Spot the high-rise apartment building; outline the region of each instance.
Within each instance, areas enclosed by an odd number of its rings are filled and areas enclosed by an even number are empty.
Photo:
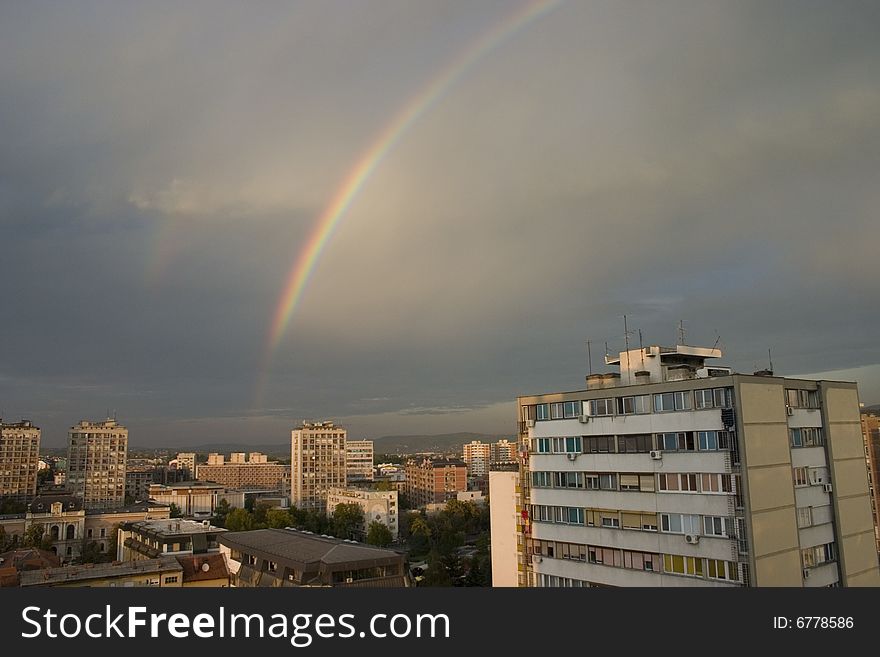
[[[374,452],[373,441],[367,440],[352,440],[346,442],[346,464],[347,480],[349,484],[353,484],[373,481],[373,472]]]
[[[86,509],[105,509],[123,506],[125,494],[128,430],[113,419],[108,419],[101,422],[82,421],[69,430],[69,439],[67,485],[73,494],[81,498]]]
[[[491,444],[490,464],[515,462],[517,457],[516,441],[511,442],[505,438],[497,442]]]
[[[265,455],[258,452],[248,454],[248,459],[244,460],[244,453],[233,453],[230,461],[225,463],[222,455],[213,454],[209,455],[208,463],[196,465],[196,478],[200,481],[207,481],[222,484],[227,487],[251,490],[273,490],[282,491],[285,467],[277,462],[270,462]]]
[[[458,492],[467,490],[467,467],[465,463],[459,460],[439,458],[433,459],[426,458],[421,460],[411,459],[405,465],[406,479],[404,483],[404,488],[408,503],[414,508],[424,507],[430,504],[442,504],[450,500],[457,499]]]
[[[467,467],[468,475],[472,477],[485,477],[488,473],[491,460],[492,448],[492,444],[475,440],[463,445],[463,460]]]
[[[291,504],[301,508],[323,510],[326,505],[329,488],[344,488],[346,484],[346,430],[329,421],[314,423],[304,422],[302,426],[291,431]]]
[[[797,586],[879,586],[880,578],[859,419],[858,395],[855,383],[781,378],[767,371],[745,376],[705,362],[721,356],[720,350],[680,345],[669,348],[654,346],[622,352],[618,358],[605,358],[619,373],[588,375],[586,390],[518,398],[521,455],[520,478],[514,496],[518,586]],[[505,498],[490,492],[493,504]]]
[[[874,411],[861,413],[861,422],[868,472],[868,481],[872,502],[872,509],[874,517],[875,535],[878,553],[880,550],[880,414]]]
[[[37,477],[41,430],[26,419],[16,423],[4,423],[0,419],[0,497],[6,497],[25,502],[36,495]]]
[[[195,478],[196,466],[196,453],[178,453],[176,458],[177,462],[177,470],[185,471],[189,473],[186,476],[190,479]]]

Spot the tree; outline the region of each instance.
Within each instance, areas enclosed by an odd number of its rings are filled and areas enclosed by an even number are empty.
[[[253,527],[253,517],[247,510],[240,508],[234,508],[228,515],[226,518],[226,529],[232,532],[245,531],[251,530]]]
[[[255,528],[265,528],[267,523],[267,513],[272,508],[267,502],[256,502],[253,507],[252,514],[253,512],[254,524]]]
[[[364,513],[360,505],[353,503],[348,504],[337,504],[330,520],[331,530],[334,536],[346,539],[351,538],[356,532],[360,532],[364,524]]]
[[[375,488],[378,491],[382,491],[387,492],[397,490],[393,482],[385,480],[381,480],[376,483]]]
[[[51,537],[47,534],[45,534],[45,529],[43,525],[39,523],[35,523],[28,527],[25,533],[24,544],[25,547],[34,547],[38,548],[42,547],[44,535],[48,537],[51,545]]]
[[[178,505],[172,502],[170,505],[170,518],[182,518],[183,516],[182,511]]]
[[[284,528],[292,525],[292,519],[290,513],[284,509],[273,508],[268,510],[266,514],[266,523],[269,528]]]
[[[374,520],[369,525],[366,538],[367,543],[380,547],[385,547],[391,544],[393,540],[393,536],[389,528],[383,523]]]
[[[409,542],[411,554],[420,556],[428,553],[431,548],[431,530],[424,518],[420,515],[413,516],[409,523]]]
[[[227,500],[224,498],[220,500],[215,509],[214,524],[221,528],[225,527],[226,519],[232,508]]]

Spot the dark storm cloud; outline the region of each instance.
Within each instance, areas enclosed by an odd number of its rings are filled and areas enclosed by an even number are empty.
[[[358,6],[316,2],[274,6],[87,3],[68,8],[20,2],[0,8],[0,286],[5,314],[0,340],[0,411],[44,424],[48,443],[60,444],[69,423],[115,409],[144,443],[229,439],[279,443],[299,418],[339,417],[364,434],[458,430],[509,431],[516,394],[579,388],[587,367],[586,340],[592,340],[595,366],[605,348],[622,349],[622,315],[651,342],[670,343],[684,318],[689,342],[723,345],[727,361],[742,371],[765,366],[770,347],[777,371],[790,374],[844,370],[863,381],[862,400],[880,402],[880,349],[870,328],[878,323],[874,246],[880,236],[880,95],[877,3],[566,3],[511,38],[472,67],[413,127],[363,188],[324,252],[272,363],[265,399],[253,404],[268,328],[288,271],[319,215],[358,158],[398,110],[464,48],[515,10],[508,4],[376,2]]]

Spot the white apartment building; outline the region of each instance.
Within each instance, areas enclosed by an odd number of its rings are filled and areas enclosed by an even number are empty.
[[[68,466],[66,484],[73,494],[83,499],[85,509],[107,509],[124,506],[128,430],[113,419],[109,419],[99,422],[82,421],[69,430]]]
[[[721,356],[720,350],[680,345],[629,350],[605,361],[620,372],[588,376],[586,390],[519,397],[520,475],[511,510],[495,508],[511,496],[490,491],[494,517],[516,517],[517,581],[518,586],[693,586],[716,587],[759,586],[879,586],[880,580],[859,419],[858,395],[855,383],[781,378],[767,371],[745,376],[705,362]],[[492,546],[511,540],[493,524]]]
[[[26,419],[16,423],[3,423],[0,418],[0,497],[6,497],[26,502],[36,495],[37,477],[39,466],[39,453],[41,430]]]
[[[463,445],[463,460],[467,466],[468,477],[485,477],[488,473],[491,460],[492,448],[492,444],[475,440]]]
[[[338,504],[358,504],[364,512],[364,524],[362,528],[365,536],[371,522],[376,521],[380,522],[388,527],[395,541],[397,540],[399,528],[398,523],[399,511],[397,491],[379,491],[354,488],[331,488],[328,492],[326,511],[328,516],[332,514]]]
[[[346,446],[347,430],[329,421],[312,423],[306,422],[300,427],[291,431],[291,504],[298,507],[322,510],[326,507],[328,491],[332,488],[344,488],[346,484]]]
[[[373,441],[367,440],[346,440],[346,472],[347,482],[350,484],[373,481],[374,448]]]

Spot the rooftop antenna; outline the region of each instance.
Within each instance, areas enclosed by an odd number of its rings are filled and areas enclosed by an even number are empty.
[[[631,383],[631,377],[632,375],[630,363],[629,344],[628,340],[629,336],[629,332],[627,328],[627,317],[625,313],[623,316],[624,328],[624,332],[625,348],[627,360],[627,366],[628,382]]]
[[[685,345],[685,330],[683,324],[683,320],[679,320],[678,327],[678,345]]]
[[[586,341],[588,353],[588,364],[589,374],[592,375],[593,373],[592,369],[591,350],[591,342],[592,341],[588,340]]]
[[[638,329],[639,338],[639,342],[641,361],[642,370],[644,370],[644,352],[642,334],[642,330]]]
[[[768,347],[768,351],[769,369],[772,372],[774,372],[773,364],[772,359],[771,349]]]
[[[717,335],[716,340],[713,346],[713,350],[717,347],[721,339],[720,333],[719,335],[716,329],[716,333]]]

